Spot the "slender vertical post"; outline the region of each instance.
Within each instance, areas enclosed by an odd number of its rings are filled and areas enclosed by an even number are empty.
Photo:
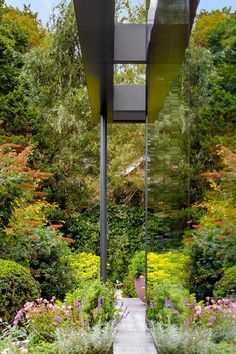
[[[106,283],[107,279],[107,117],[102,115],[100,117],[100,275],[102,283]]]
[[[145,283],[146,293],[146,299],[147,297],[147,290],[148,270],[148,224],[148,116],[146,116],[145,131],[145,279],[146,285]]]

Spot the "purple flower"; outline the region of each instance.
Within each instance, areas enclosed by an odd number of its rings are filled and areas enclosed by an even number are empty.
[[[124,317],[122,318],[126,319],[129,314],[129,311],[128,311],[124,313]]]
[[[88,303],[87,302],[87,299],[85,294],[84,296],[84,304]]]
[[[61,321],[60,315],[59,317],[58,315],[54,317],[55,322],[60,323]]]
[[[152,300],[151,299],[149,305],[152,310],[154,308],[154,304]]]
[[[179,316],[179,313],[177,309],[172,306],[170,308],[173,314],[175,314]]]
[[[76,301],[75,300],[74,305],[79,311],[82,311],[82,307],[80,303],[81,302]]]
[[[169,308],[172,307],[172,303],[170,299],[167,297],[166,296],[164,306],[165,308]]]
[[[214,324],[215,320],[216,322],[217,317],[215,316],[211,316],[209,320],[209,324]]]
[[[99,310],[102,308],[102,303],[100,298],[98,298],[98,305],[97,306]]]
[[[84,327],[88,329],[89,329],[89,323],[86,319],[86,321],[84,321]]]

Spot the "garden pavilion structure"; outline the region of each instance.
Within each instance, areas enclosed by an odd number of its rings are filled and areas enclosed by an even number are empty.
[[[150,0],[147,23],[143,24],[115,24],[115,0],[74,0],[74,4],[80,41],[82,55],[87,82],[93,120],[95,124],[100,124],[100,212],[101,234],[100,246],[101,268],[101,280],[106,283],[107,277],[107,123],[139,123],[146,124],[146,185],[145,190],[146,230],[147,232],[148,187],[147,183],[148,165],[148,134],[147,124],[156,120],[161,110],[172,83],[180,71],[188,44],[199,0]],[[146,85],[113,85],[114,64],[146,64]]]

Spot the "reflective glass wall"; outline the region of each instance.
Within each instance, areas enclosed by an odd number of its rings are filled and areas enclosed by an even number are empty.
[[[186,347],[192,345],[192,352],[207,353],[214,349],[216,353],[235,352],[235,333],[236,283],[235,279],[236,255],[235,229],[236,205],[235,192],[236,178],[235,138],[236,134],[235,109],[235,79],[232,73],[235,72],[235,30],[236,18],[232,9],[208,9],[198,16],[194,24],[190,42],[185,51],[186,39],[192,28],[191,18],[193,1],[160,2],[161,6],[154,32],[156,36],[155,49],[151,52],[148,73],[148,195],[147,208],[148,212],[147,229],[147,319],[155,322],[154,337],[159,346],[162,337],[164,349],[171,336],[171,330],[175,331],[177,337],[182,333],[187,342],[171,343],[182,353],[188,352]],[[193,342],[198,337],[198,343]]]
[[[176,316],[179,304],[175,303],[177,297],[184,293],[187,285],[186,270],[187,265],[182,243],[185,231],[189,228],[190,186],[190,117],[189,113],[190,107],[188,64],[183,61],[191,59],[187,51],[185,60],[185,52],[188,45],[188,38],[191,25],[189,1],[170,2],[160,1],[158,7],[158,15],[155,15],[152,26],[151,50],[149,51],[148,86],[148,197],[147,208],[148,212],[147,231],[147,298],[148,319],[166,322],[169,317]]]

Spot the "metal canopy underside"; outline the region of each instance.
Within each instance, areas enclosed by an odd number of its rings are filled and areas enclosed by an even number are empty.
[[[113,69],[114,47],[114,27],[115,5],[115,0],[74,0],[74,4],[82,54],[84,64],[93,119],[94,123],[99,123],[101,114],[107,117],[109,121],[112,121],[113,91]]]
[[[109,122],[145,122],[145,117],[148,113],[149,122],[155,121],[164,104],[172,83],[180,71],[189,39],[199,0],[151,0],[146,30],[140,25],[119,25],[115,26],[114,20],[115,10],[115,0],[74,0],[75,11],[76,15],[82,53],[94,123],[99,123],[101,115],[105,116]],[[133,87],[124,87],[125,92],[113,87],[113,64],[118,63],[147,63],[147,96],[144,91],[146,103],[141,111],[137,108],[137,118],[135,118],[135,111],[133,107],[137,100],[134,96]],[[129,92],[126,102],[119,99]],[[122,102],[122,106],[117,108],[117,103]],[[138,45],[134,45],[134,41],[138,41]],[[146,47],[147,54],[143,53]],[[137,87],[137,92],[141,92]],[[115,107],[112,106],[115,101]],[[118,92],[119,96],[115,97]]]

